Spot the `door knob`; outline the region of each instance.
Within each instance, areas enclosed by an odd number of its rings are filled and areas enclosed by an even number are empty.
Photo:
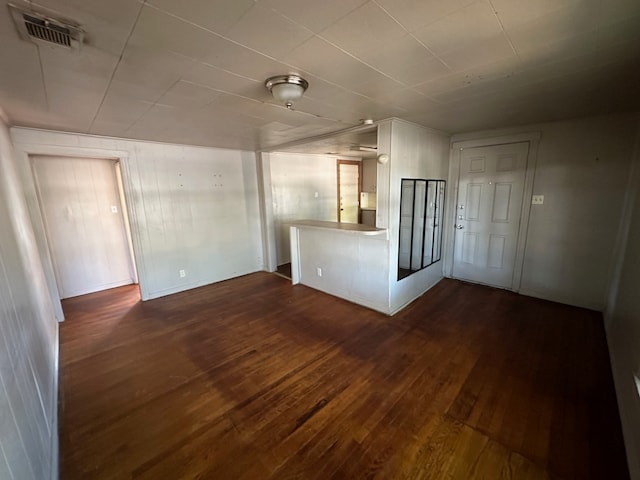
[[[462,225],[455,225],[455,228],[460,230],[464,228],[464,226]]]

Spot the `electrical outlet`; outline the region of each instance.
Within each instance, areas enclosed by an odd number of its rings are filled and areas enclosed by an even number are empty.
[[[544,204],[544,195],[533,195],[532,198],[532,204],[536,205],[540,205]]]
[[[322,277],[322,269],[321,267],[317,267],[316,273],[317,271],[317,276]]]
[[[186,277],[186,273],[184,269],[180,269],[182,270],[179,270],[179,276],[182,278]]]

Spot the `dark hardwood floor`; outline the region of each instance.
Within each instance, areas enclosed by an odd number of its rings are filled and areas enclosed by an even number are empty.
[[[61,326],[60,430],[62,479],[331,479],[379,478],[384,479],[629,479],[601,318],[597,313],[446,279],[399,314],[390,318],[267,273],[258,273],[141,304],[136,287],[124,287],[63,301],[67,319]]]

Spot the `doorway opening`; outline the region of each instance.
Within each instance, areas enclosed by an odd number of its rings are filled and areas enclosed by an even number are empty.
[[[134,258],[133,246],[123,187],[122,174],[118,160],[114,159],[44,155],[31,155],[30,160],[39,204],[42,215],[47,245],[51,257],[59,298],[64,299],[130,284],[138,284],[138,279]]]
[[[361,212],[360,203],[361,189],[362,165],[360,161],[350,160],[337,160],[337,193],[338,197],[337,212],[338,222],[347,223],[361,223]]]
[[[292,269],[291,262],[288,262],[277,266],[277,269],[275,273],[287,279],[291,280],[292,278],[292,272],[291,274]]]

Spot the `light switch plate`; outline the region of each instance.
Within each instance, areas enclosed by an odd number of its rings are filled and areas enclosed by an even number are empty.
[[[544,204],[544,195],[533,195],[532,198],[532,204],[536,205],[540,205]]]

